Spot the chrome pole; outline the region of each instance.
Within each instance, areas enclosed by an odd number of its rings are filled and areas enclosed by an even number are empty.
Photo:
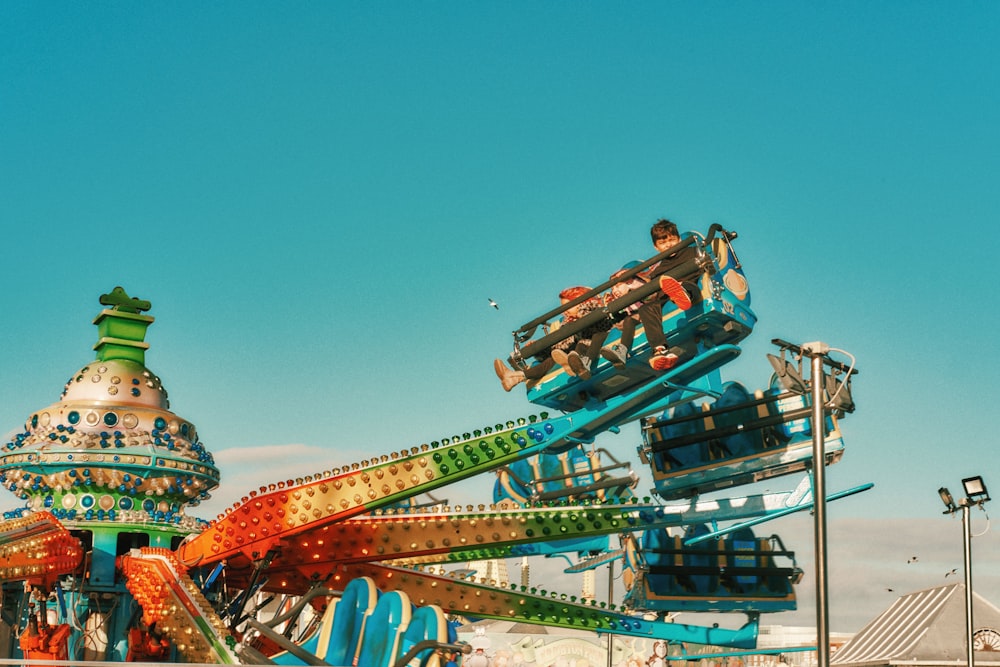
[[[610,608],[614,599],[614,560],[608,564],[608,604]],[[612,667],[613,655],[613,645],[614,637],[613,633],[607,633],[607,667]]]
[[[827,560],[826,545],[825,438],[825,427],[823,359],[819,350],[811,350],[810,354],[811,360],[813,454],[813,476],[816,590],[817,667],[829,667],[830,650],[829,646]]]
[[[964,545],[964,557],[966,632],[966,641],[967,663],[968,667],[974,667],[973,620],[973,607],[971,553],[970,504],[967,498],[961,501],[962,512]]]

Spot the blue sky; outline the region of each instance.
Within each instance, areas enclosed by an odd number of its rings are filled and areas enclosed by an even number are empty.
[[[253,3],[6,3],[0,9],[0,203],[5,257],[0,356],[0,430],[15,430],[31,412],[56,401],[67,377],[91,359],[99,295],[117,285],[153,304],[147,364],[164,380],[176,412],[193,421],[223,467],[223,486],[201,510],[210,517],[262,482],[315,472],[537,411],[519,392],[502,392],[490,364],[510,350],[512,329],[549,308],[564,285],[600,281],[624,261],[649,255],[648,226],[661,215],[702,233],[715,221],[735,230],[760,323],[725,376],[757,388],[768,383],[770,339],[826,342],[858,357],[857,412],[842,423],[848,452],[826,477],[831,490],[874,481],[874,491],[830,505],[832,629],[857,630],[902,592],[935,585],[961,561],[961,527],[941,514],[936,489],[979,473],[1000,490],[992,414],[999,381],[994,339],[1000,323],[992,298],[1000,191],[1000,79],[995,42],[1000,16],[996,3],[583,3]],[[768,617],[774,623],[809,624],[812,535],[807,517],[771,525],[807,569],[798,611]],[[976,591],[1000,602],[1000,558],[991,532],[976,540]],[[637,428],[600,443],[636,465]],[[453,490],[452,499],[489,502],[481,482]]]

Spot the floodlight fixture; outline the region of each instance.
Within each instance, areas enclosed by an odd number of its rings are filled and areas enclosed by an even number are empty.
[[[966,478],[962,480],[963,485],[966,496],[971,504],[981,504],[990,500],[990,498],[984,482],[981,476],[973,476],[975,477]]]
[[[957,508],[953,498],[949,491],[946,487],[941,487],[938,491],[940,497],[946,508],[945,513],[953,513]]]

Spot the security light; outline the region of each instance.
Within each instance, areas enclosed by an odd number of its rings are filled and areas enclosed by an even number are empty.
[[[981,476],[966,478],[962,480],[965,493],[969,501],[974,504],[980,504],[990,500],[988,492]]]
[[[953,498],[948,489],[942,486],[938,491],[940,497],[946,508],[946,513],[954,512],[957,509]]]

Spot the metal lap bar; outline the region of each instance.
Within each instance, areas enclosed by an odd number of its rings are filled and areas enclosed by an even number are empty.
[[[666,440],[653,441],[649,445],[652,451],[659,452],[683,446],[721,438],[740,433],[745,433],[760,430],[767,427],[804,418],[809,416],[811,408],[805,408],[772,417],[755,420],[748,425],[740,424],[715,428],[711,430]],[[712,416],[712,413],[705,413],[698,417]]]
[[[307,665],[318,667],[331,667],[328,663],[309,651],[301,647],[288,638],[272,629],[264,624],[259,622],[249,617],[246,622],[250,627],[256,631],[262,636],[273,642],[280,648],[301,660]]]
[[[756,576],[781,576],[789,579],[797,573],[794,567],[763,567],[755,566],[751,567],[731,566],[658,565],[645,567],[646,572],[651,575],[685,575]],[[741,552],[740,556],[751,556],[750,552],[745,554]]]
[[[472,645],[467,643],[455,644],[440,641],[428,640],[422,640],[413,645],[408,651],[394,662],[390,667],[404,667],[417,657],[421,652],[430,649],[434,650],[419,664],[423,667],[434,652],[456,652],[467,655],[472,653]]]
[[[662,440],[654,440],[648,443],[650,450],[656,452],[663,452],[674,448],[721,438],[737,434],[750,432],[808,417],[811,413],[811,407],[806,407],[772,416],[756,419],[749,422],[715,428],[701,432]],[[771,402],[768,398],[682,417],[675,420],[665,420],[646,425],[644,429],[648,431],[667,425],[699,420]],[[788,396],[795,395],[790,393],[774,397],[774,402]]]
[[[771,403],[776,403],[784,399],[797,397],[801,395],[792,392],[785,392],[780,394],[771,396],[766,396],[735,405],[718,408],[713,408],[709,411],[695,416],[689,416],[673,419],[664,419],[651,422],[648,426],[651,428],[657,428],[674,423],[679,423],[696,419],[706,416],[714,416],[734,411],[763,405]]]
[[[594,469],[590,469],[554,476],[536,479],[534,483],[541,483],[559,481],[569,479],[573,479],[590,474],[600,473],[621,468],[631,468],[629,462],[618,462],[605,448],[601,448],[596,451],[602,453],[609,457],[613,462],[613,464]],[[511,470],[511,474],[515,479],[523,484],[528,484],[516,476]]]
[[[670,256],[678,253],[693,245],[697,245],[698,236],[692,236],[648,259],[614,279],[610,279],[576,299],[566,304],[562,304],[558,307],[522,326],[514,333],[529,333],[552,318],[559,315],[569,308],[579,304],[620,282],[626,281],[640,273],[650,266]]]
[[[627,280],[657,262],[662,262],[664,266],[658,267],[654,275],[670,275],[681,281],[704,271],[711,263],[696,237],[692,236],[617,277],[609,280],[579,297],[548,312],[514,332],[515,344],[515,357],[526,358],[534,356],[573,335],[606,319],[616,322],[625,318],[624,309],[639,301],[644,300],[660,291],[658,281],[651,281],[593,312],[521,347],[520,343],[529,340],[537,328],[571,308],[596,297],[614,285]]]
[[[570,473],[563,475],[537,479],[535,483],[540,483],[560,481],[570,479],[576,479],[588,475],[602,473],[623,468],[630,468],[630,464],[626,463],[616,463],[612,465]]]
[[[531,494],[533,498],[540,501],[546,501],[571,496],[578,496],[588,493],[614,487],[623,487],[632,486],[638,479],[631,473],[623,477],[603,477],[590,484],[569,486],[563,489],[547,491],[537,491]],[[533,488],[546,483],[563,481],[601,473],[622,468],[631,468],[630,464],[617,462],[613,465],[580,471],[563,475],[539,478],[531,480],[526,480],[517,475],[508,465],[500,469],[504,471],[520,485],[527,488]]]
[[[741,549],[731,550],[723,549],[719,550],[705,549],[685,549],[642,549],[642,554],[650,554],[667,556],[684,555],[711,556],[725,556],[729,555],[750,556],[788,557],[794,560],[794,552],[785,549],[775,550],[766,549],[758,550],[745,550]],[[765,537],[763,542],[768,542]]]
[[[569,487],[564,490],[554,491],[547,491],[536,494],[539,501],[547,501],[569,496],[577,496],[610,488],[618,487],[623,488],[630,487],[638,481],[636,477],[632,476],[624,477],[606,477],[587,485]]]

